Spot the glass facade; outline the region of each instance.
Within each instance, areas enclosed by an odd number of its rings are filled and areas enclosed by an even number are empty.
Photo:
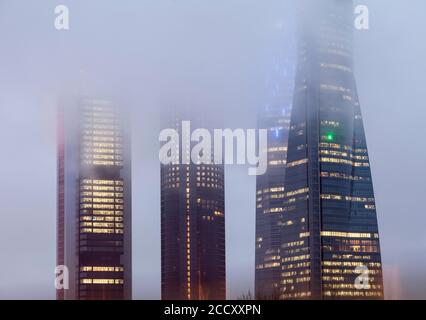
[[[280,222],[283,209],[284,185],[286,166],[288,136],[290,125],[290,118],[293,100],[295,76],[295,45],[289,28],[283,32],[284,44],[279,57],[273,66],[273,73],[267,84],[268,100],[265,106],[259,110],[258,121],[258,128],[268,130],[267,169],[265,174],[257,176],[256,183],[256,238],[255,261],[256,265],[255,276],[255,295],[257,299],[278,299],[281,275],[281,258],[280,254],[281,244]]]
[[[281,222],[282,245],[281,250],[281,299],[288,299],[379,299],[383,298],[383,288],[381,258],[375,202],[367,148],[362,119],[353,70],[353,4],[351,0],[325,0],[321,1],[303,0],[301,8],[303,18],[300,22],[295,93],[288,145],[284,209]]]

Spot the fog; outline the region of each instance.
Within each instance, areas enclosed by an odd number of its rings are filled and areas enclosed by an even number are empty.
[[[160,196],[158,152],[161,110],[172,106],[199,109],[209,116],[222,116],[224,128],[256,128],[256,111],[264,106],[269,96],[266,84],[272,81],[274,63],[283,53],[283,20],[290,0],[221,0],[211,1],[189,0],[126,0],[120,1],[46,0],[40,1],[0,0],[0,135],[2,142],[0,161],[1,192],[0,255],[0,298],[55,299],[54,281],[56,226],[56,108],[61,97],[84,94],[102,97],[113,97],[132,112],[133,194],[133,295],[135,299],[160,299]],[[422,0],[364,0],[354,2],[368,5],[370,12],[370,30],[355,31],[355,69],[369,150],[376,196],[382,255],[389,285],[400,287],[402,298],[426,298],[426,219],[422,202],[426,173],[424,85],[426,70],[426,43],[422,41],[426,28],[426,2]],[[236,298],[254,287],[255,176],[248,176],[245,166],[227,166],[226,171],[226,237],[228,298]],[[54,8],[60,4],[68,5],[70,12],[70,30],[57,31],[54,26]],[[387,276],[386,270],[397,270],[401,278]]]

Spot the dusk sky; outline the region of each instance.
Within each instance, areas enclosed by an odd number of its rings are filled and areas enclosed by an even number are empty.
[[[160,178],[158,156],[159,115],[162,108],[187,106],[204,110],[208,114],[223,114],[226,128],[256,128],[256,111],[267,102],[274,62],[284,54],[283,21],[289,0],[122,0],[61,0],[0,0],[0,136],[2,140],[0,163],[0,217],[0,299],[55,299],[54,276],[56,252],[56,109],[61,97],[84,94],[115,99],[132,110],[133,186],[133,298],[138,299],[160,299]],[[358,0],[354,2],[368,5],[370,12],[370,30],[355,31],[355,68],[368,145],[376,197],[383,263],[387,282],[387,270],[399,270],[400,279],[395,278],[385,284],[400,286],[402,298],[426,298],[426,213],[424,209],[426,166],[426,111],[425,104],[426,44],[424,40],[426,4],[424,0]],[[236,298],[254,288],[255,204],[255,177],[248,176],[246,166],[227,166],[226,171],[226,241],[228,298]],[[70,31],[59,31],[54,28],[54,8],[61,3],[70,8]]]

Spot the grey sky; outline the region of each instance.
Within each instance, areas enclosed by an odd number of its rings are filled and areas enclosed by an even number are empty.
[[[286,5],[284,0],[181,0],[107,0],[46,0],[40,1],[0,0],[0,109],[2,148],[0,163],[1,191],[0,256],[0,298],[54,298],[53,273],[55,262],[56,184],[56,135],[55,111],[57,99],[64,95],[83,93],[113,96],[133,109],[133,233],[134,299],[154,299],[160,297],[160,229],[158,143],[158,111],[163,107],[189,105],[211,112],[226,112],[226,127],[255,128],[255,110],[263,105],[268,94],[265,85],[273,60],[279,57],[282,46],[279,28]],[[403,297],[426,298],[426,219],[422,203],[426,173],[424,86],[426,70],[426,44],[422,40],[426,27],[424,17],[426,2],[422,0],[366,0],[357,2],[369,5],[371,29],[367,31],[356,31],[356,61],[357,81],[366,130],[376,194],[384,265],[400,267]],[[228,297],[234,298],[254,287],[254,235],[255,177],[248,177],[246,167],[228,167],[226,173],[226,228]],[[72,30],[60,32],[54,29],[54,7],[59,4],[69,4]]]

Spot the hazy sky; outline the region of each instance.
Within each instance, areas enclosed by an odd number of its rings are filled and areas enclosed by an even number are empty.
[[[160,196],[158,156],[159,110],[170,105],[204,108],[208,112],[226,111],[226,127],[255,128],[255,110],[263,106],[269,94],[264,83],[270,80],[273,64],[283,51],[282,27],[286,0],[91,0],[34,1],[0,0],[0,135],[2,142],[0,161],[0,217],[0,298],[55,298],[54,280],[56,225],[56,108],[59,97],[80,93],[117,97],[120,102],[133,109],[133,286],[135,299],[160,298]],[[426,70],[426,44],[423,39],[426,28],[426,2],[422,0],[366,0],[357,2],[370,7],[370,31],[356,31],[356,75],[368,142],[377,203],[384,268],[400,268],[402,295],[407,298],[426,298],[426,213],[422,204],[425,192],[426,162],[424,86]],[[234,298],[253,288],[254,274],[255,178],[247,176],[247,167],[228,167],[226,173],[226,228],[228,297]],[[71,30],[58,32],[54,27],[54,7],[59,4],[69,5]]]

